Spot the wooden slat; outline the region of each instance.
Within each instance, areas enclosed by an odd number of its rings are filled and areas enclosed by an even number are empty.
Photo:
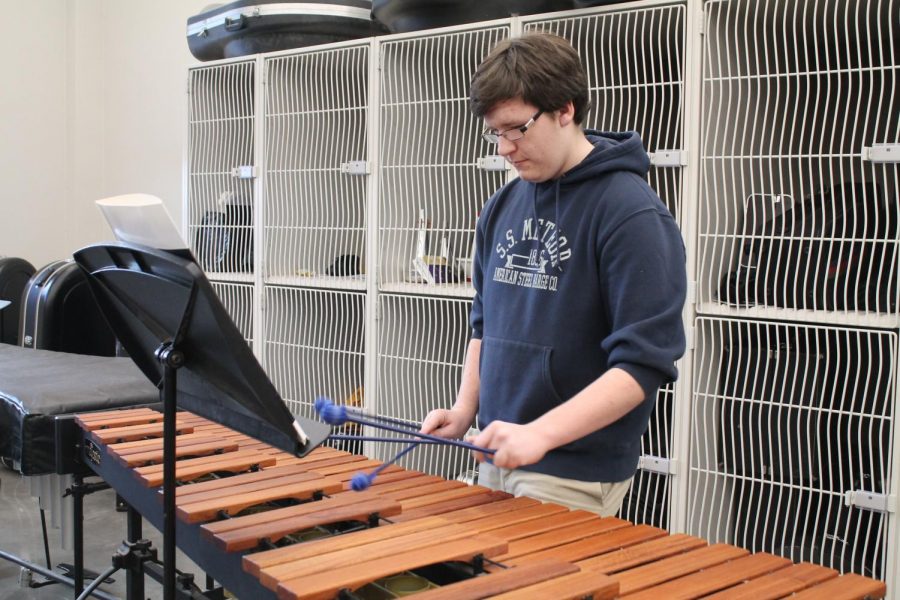
[[[401,514],[392,519],[396,522],[403,522],[418,519],[425,517],[444,514],[459,510],[491,503],[511,498],[511,494],[504,492],[492,491],[487,493],[455,498],[413,509],[405,508]]]
[[[580,600],[586,597],[596,600],[610,600],[618,597],[619,591],[619,584],[615,579],[597,572],[583,571],[575,574],[568,575],[495,596],[494,600]]]
[[[496,515],[490,515],[472,520],[476,525],[483,526],[485,531],[494,530],[540,519],[548,518],[554,515],[570,512],[570,509],[558,504],[550,503],[538,503],[535,505],[529,505],[522,507],[518,507],[510,511],[506,511]]]
[[[469,496],[489,494],[492,490],[483,486],[472,485],[417,497],[406,499],[400,501],[404,511],[411,510],[416,508],[451,500],[458,499]]]
[[[383,483],[377,487],[379,494],[384,495],[388,495],[394,492],[400,492],[414,488],[418,488],[445,480],[440,477],[421,474],[415,477],[402,477],[396,480]],[[373,483],[380,483],[381,478],[380,474]],[[341,493],[355,493],[352,489]],[[391,495],[392,498],[399,499],[397,495]]]
[[[348,476],[352,478],[352,475],[359,471],[367,471],[378,467],[382,465],[382,461],[367,459],[362,460],[318,467],[312,467],[309,469],[323,475],[349,474]]]
[[[465,522],[480,519],[496,519],[499,514],[511,512],[515,510],[541,505],[541,502],[535,499],[527,497],[517,497],[485,505],[455,511],[445,514],[444,518],[457,522]]]
[[[551,579],[565,575],[578,572],[578,568],[570,563],[551,558],[525,566],[512,568],[454,583],[416,594],[417,600],[480,600],[499,594],[525,587]]]
[[[620,593],[624,595],[639,591],[658,584],[747,555],[749,551],[725,544],[715,544],[707,547],[664,559],[653,563],[618,573],[614,575],[620,585]]]
[[[813,600],[817,599],[836,600],[872,600],[884,598],[886,594],[886,587],[885,583],[856,574],[848,573],[797,593],[791,596],[791,600]]]
[[[280,581],[290,580],[361,563],[371,560],[375,557],[387,557],[419,550],[427,551],[429,547],[471,537],[475,534],[470,530],[457,524],[447,524],[443,526],[399,536],[395,535],[369,544],[358,545],[329,553],[320,553],[305,560],[286,563],[264,569],[260,573],[260,579],[265,587],[274,590]]]
[[[406,479],[408,479],[425,475],[418,471],[407,470],[403,469],[398,469],[394,471],[381,472],[371,485],[372,489],[378,487]],[[350,480],[347,480],[344,486],[344,491],[352,491]]]
[[[93,439],[98,442],[105,445],[163,436],[163,422],[153,424],[128,426],[92,431],[90,434]],[[176,434],[187,434],[193,432],[193,427],[176,421]]]
[[[793,593],[836,577],[840,574],[836,570],[809,563],[800,563],[761,577],[755,578],[747,582],[708,596],[708,600],[777,600]]]
[[[188,481],[217,471],[238,472],[246,471],[256,467],[273,466],[277,463],[274,458],[265,458],[256,453],[245,453],[238,451],[216,456],[184,460],[176,463],[176,481]],[[152,487],[162,485],[163,479],[162,465],[154,465],[147,467],[141,467],[134,470],[145,486]]]
[[[594,535],[619,529],[632,527],[630,522],[614,517],[606,517],[593,520],[581,521],[569,526],[558,527],[548,532],[511,541],[507,553],[498,557],[497,562],[506,562],[514,558],[531,553],[545,550]]]
[[[243,558],[243,566],[245,571],[257,576],[262,569],[293,561],[299,561],[307,558],[358,546],[415,532],[433,529],[445,526],[450,523],[439,517],[428,517],[411,522],[384,526],[355,532],[351,535],[345,535],[329,538],[316,539],[299,545],[289,546],[246,555]]]
[[[163,419],[163,414],[153,411],[148,411],[144,413],[118,416],[113,416],[103,419],[97,419],[79,423],[84,430],[95,432],[115,428],[161,423]]]
[[[367,459],[363,456],[355,455],[346,454],[348,455],[337,455],[316,457],[315,459],[302,461],[302,464],[310,471],[336,465],[345,465],[349,463],[358,463]]]
[[[161,412],[146,407],[140,408],[118,409],[86,413],[82,413],[75,415],[75,421],[82,429],[89,430],[87,425],[117,417],[124,417],[154,415],[162,416]]]
[[[571,562],[578,561],[649,541],[655,539],[664,537],[668,534],[662,529],[646,525],[631,526],[604,533],[542,551],[527,554],[504,562],[509,565],[523,565],[541,561],[552,557]]]
[[[116,456],[120,457],[135,453],[158,448],[162,449],[164,438],[152,438],[140,440],[107,445],[108,450]],[[203,433],[199,433],[195,431],[194,433],[176,436],[176,446],[203,443],[210,441],[220,440],[221,438]]]
[[[255,548],[264,538],[274,542],[287,535],[315,527],[346,521],[366,521],[372,513],[387,517],[400,513],[400,506],[390,499],[376,497],[339,506],[334,506],[325,501],[309,503],[318,507],[317,511],[288,518],[282,518],[254,526],[219,534],[213,537],[217,547],[227,552],[233,552]]]
[[[238,450],[238,444],[234,442],[224,442],[220,440],[196,444],[177,444],[175,450],[176,459],[187,457],[195,457],[217,455]],[[163,449],[132,453],[118,459],[128,467],[146,466],[161,463],[163,459]]]
[[[765,553],[759,553],[730,561],[713,567],[707,568],[700,572],[682,577],[637,593],[628,597],[637,600],[656,600],[663,598],[674,600],[690,600],[704,596],[786,567],[792,565],[789,559]]]
[[[207,490],[192,494],[177,496],[177,506],[187,509],[200,503],[212,500],[221,500],[233,496],[241,496],[248,493],[269,490],[277,490],[281,487],[304,482],[325,482],[334,483],[334,480],[327,480],[314,473],[304,472],[292,473],[288,472],[280,476],[265,479],[233,484],[225,488]],[[180,488],[190,488],[192,485],[185,485]],[[234,479],[240,476],[236,476],[227,479]]]
[[[225,490],[237,486],[274,479],[286,476],[302,474],[312,477],[318,477],[318,474],[309,473],[302,465],[268,467],[262,470],[225,477],[218,479],[205,481],[177,487],[175,491],[176,498],[189,500],[189,496],[220,490]]]
[[[485,536],[476,536],[430,547],[426,551],[420,550],[378,558],[359,564],[280,583],[278,587],[278,597],[282,600],[295,599],[316,600],[329,600],[343,588],[355,589],[367,583],[398,572],[446,561],[458,560],[468,562],[475,556],[480,554],[489,557],[506,551],[506,543],[501,540]]]
[[[675,555],[706,546],[705,540],[684,534],[672,534],[672,535],[648,542],[580,561],[577,561],[577,565],[584,569],[595,570],[609,574],[635,567]]]
[[[353,496],[342,495],[293,506],[274,509],[250,515],[247,515],[205,524],[200,528],[203,535],[210,538],[229,532],[247,528],[276,521],[279,519],[305,515],[332,507],[345,506],[379,497],[367,491],[360,492]]]
[[[380,489],[378,493],[398,500],[405,500],[438,493],[450,490],[469,487],[464,482],[451,480],[447,480],[438,477],[436,481],[428,482],[424,482],[420,485],[411,488],[407,487],[400,489]]]
[[[217,497],[184,504],[177,507],[176,512],[183,521],[190,523],[209,521],[221,513],[233,515],[247,508],[273,501],[287,499],[308,500],[317,492],[328,494],[341,489],[341,482],[313,476],[313,478],[297,481],[274,480],[279,485],[265,486],[260,489],[257,484],[251,484],[252,490],[235,490],[231,493]]]
[[[511,541],[540,534],[578,523],[586,523],[592,521],[598,521],[602,519],[597,514],[582,510],[574,510],[551,515],[540,519],[534,519],[524,522],[497,528],[490,527],[486,530],[492,535]]]

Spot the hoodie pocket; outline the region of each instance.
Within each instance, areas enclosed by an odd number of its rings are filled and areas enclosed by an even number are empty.
[[[532,421],[563,402],[553,383],[550,369],[551,347],[487,336],[482,341],[480,360],[480,425],[484,426],[491,421],[500,420],[522,424]]]

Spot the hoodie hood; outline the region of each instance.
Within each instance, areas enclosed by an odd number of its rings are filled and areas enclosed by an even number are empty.
[[[631,172],[645,179],[651,163],[638,133],[633,131],[621,132],[602,132],[594,130],[585,130],[585,136],[593,146],[593,150],[577,165],[556,179],[535,184],[532,199],[533,213],[536,223],[539,217],[538,200],[540,191],[552,187],[554,222],[559,223],[560,188],[565,185],[582,183],[612,172]],[[551,268],[562,272],[563,267],[557,253],[551,250]]]
[[[603,132],[592,130],[585,130],[585,136],[595,148],[580,163],[565,173],[559,180],[560,184],[576,183],[615,171],[620,171],[632,172],[644,178],[649,171],[650,160],[639,135],[635,131],[621,132]]]

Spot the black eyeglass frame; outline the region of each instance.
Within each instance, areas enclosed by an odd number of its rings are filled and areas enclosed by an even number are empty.
[[[501,132],[486,128],[482,133],[482,138],[489,143],[494,144],[499,144],[500,136],[508,141],[515,142],[523,138],[528,129],[533,126],[537,119],[543,114],[544,110],[540,109],[523,125],[512,127]],[[515,137],[509,138],[512,133]]]

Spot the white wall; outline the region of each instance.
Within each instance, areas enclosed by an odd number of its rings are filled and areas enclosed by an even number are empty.
[[[4,57],[3,79],[0,83],[0,255],[17,255],[41,261],[48,261],[54,254],[41,250],[42,240],[50,240],[53,246],[65,235],[65,211],[67,150],[66,143],[67,94],[66,29],[68,3],[64,0],[43,0],[32,2],[1,1],[0,14],[15,15],[15,26],[6,27],[0,38],[0,56]]]
[[[181,168],[186,112],[186,67],[196,63],[188,51],[185,35],[186,19],[209,4],[208,0],[35,0],[27,2],[0,0],[0,14],[15,17],[0,37],[0,52],[6,62],[0,89],[0,233],[0,255],[24,257],[39,267],[58,258],[69,257],[76,248],[112,237],[92,202],[98,198],[130,192],[150,193],[162,197],[179,228],[181,221]]]

